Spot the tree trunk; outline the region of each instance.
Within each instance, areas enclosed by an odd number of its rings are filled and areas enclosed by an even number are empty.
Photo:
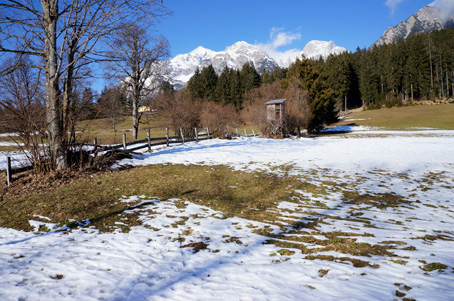
[[[46,82],[45,86],[46,92],[46,114],[48,133],[48,137],[49,149],[53,165],[58,170],[62,170],[67,168],[62,142],[63,142],[63,135],[61,117],[61,92],[59,88],[59,80],[57,48],[57,32],[58,10],[58,0],[42,0],[43,13],[43,17],[45,24],[45,48],[46,70]]]
[[[71,137],[70,141],[66,141],[65,145],[66,144],[74,142],[73,140],[74,132],[72,128],[74,127],[73,120],[71,120],[72,108],[72,102],[71,104],[73,93],[73,86],[74,64],[75,50],[74,41],[69,48],[68,53],[68,64],[69,64],[65,81],[64,86],[64,90],[62,104],[62,128],[64,133],[71,132]]]
[[[132,114],[133,120],[133,139],[137,139],[138,135],[139,123],[139,114],[138,110],[139,104],[134,98],[133,103],[133,110]]]

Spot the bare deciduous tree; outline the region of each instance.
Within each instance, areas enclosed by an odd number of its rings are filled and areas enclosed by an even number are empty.
[[[161,0],[19,0],[6,0],[0,2],[0,55],[6,53],[33,56],[37,58],[29,65],[45,70],[46,111],[47,130],[49,149],[54,167],[59,170],[67,168],[66,159],[66,131],[68,118],[71,107],[70,103],[74,80],[73,76],[76,69],[101,58],[101,53],[98,42],[126,24],[134,24],[140,21],[153,20],[167,13]],[[0,73],[7,73],[16,68],[18,64],[10,65],[8,69],[0,70]],[[61,79],[65,80],[61,89]]]
[[[133,125],[133,138],[137,140],[140,118],[139,107],[153,92],[159,88],[160,83],[164,81],[163,77],[165,74],[166,69],[162,60],[169,56],[169,52],[168,41],[162,36],[155,37],[149,35],[145,27],[134,24],[123,27],[117,34],[110,44],[112,49],[108,54],[111,61],[106,67],[108,68],[110,75],[117,79],[122,81],[120,84],[125,86],[128,94],[128,102],[132,111]]]
[[[162,116],[163,126],[173,129],[178,136],[180,127],[185,135],[192,135],[195,127],[200,127],[201,102],[192,102],[189,92],[185,90],[177,90],[179,91],[164,93],[158,99],[158,113]]]
[[[240,123],[240,119],[239,114],[236,109],[233,105],[223,105],[214,103],[210,101],[206,101],[202,103],[201,114],[201,125],[204,127],[209,127],[210,133],[213,137],[223,137],[224,132],[225,134],[230,135],[230,131],[234,130]]]
[[[291,132],[296,132],[303,128],[307,127],[313,115],[309,100],[307,93],[301,85],[300,81],[296,79],[292,79],[284,93],[284,97],[288,100],[286,104],[286,121],[287,129]]]
[[[110,119],[111,124],[113,132],[117,131],[116,130],[116,125],[119,119],[125,116],[126,100],[126,96],[124,92],[119,86],[109,89],[105,88],[102,93],[98,101],[98,109],[101,116]]]
[[[277,81],[273,82],[275,83],[265,84],[258,88],[253,89],[246,95],[244,103],[244,109],[242,112],[242,116],[245,121],[254,124],[264,133],[266,129],[267,123],[266,111],[266,107],[265,103],[270,100],[283,98],[283,92],[280,83]]]
[[[31,164],[39,169],[45,169],[44,162],[40,159],[46,152],[44,145],[44,140],[45,108],[44,93],[40,81],[41,80],[39,72],[31,68],[26,67],[22,63],[20,68],[16,68],[6,75],[0,78],[0,108],[3,113],[3,122],[0,130],[10,133],[16,134],[15,138],[17,143],[23,150],[27,150],[25,154]],[[11,65],[11,62],[5,62],[4,65]],[[2,67],[8,68],[8,66]]]

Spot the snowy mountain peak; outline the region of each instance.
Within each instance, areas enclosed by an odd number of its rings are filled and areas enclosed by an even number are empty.
[[[406,20],[393,27],[388,28],[384,33],[373,45],[378,45],[389,44],[402,39],[406,39],[417,33],[424,33],[449,27],[454,23],[454,15],[445,10],[432,6],[425,6]]]
[[[322,41],[315,40],[308,42],[302,52],[303,55],[307,58],[315,59],[319,59],[320,57],[325,58],[332,54],[337,55],[338,55],[344,52],[347,52],[348,50],[342,47],[338,46],[335,45],[333,41]]]
[[[175,87],[184,87],[197,68],[201,69],[211,64],[219,75],[225,67],[236,69],[241,69],[245,63],[251,63],[257,70],[261,71],[264,69],[271,70],[278,66],[276,62],[257,46],[249,44],[243,41],[241,41],[227,47],[224,51],[218,52],[213,51],[200,46],[189,53],[185,54],[181,54],[170,60],[171,74],[171,78]]]
[[[230,46],[226,47],[225,51],[240,49],[249,48],[254,47],[254,45],[252,45],[244,41],[239,41],[234,44]]]
[[[197,48],[190,52],[191,55],[201,57],[211,57],[217,54],[218,53],[209,49],[207,49],[201,46],[197,47]]]
[[[426,6],[421,9],[415,14],[414,15],[415,18],[423,22],[429,22],[436,21],[441,23],[443,20],[441,16],[441,10],[435,7],[430,6]]]

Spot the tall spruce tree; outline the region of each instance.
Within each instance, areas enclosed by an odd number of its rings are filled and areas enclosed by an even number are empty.
[[[240,76],[241,84],[243,88],[243,94],[245,94],[254,88],[256,88],[260,86],[261,82],[261,78],[257,71],[256,70],[251,64],[247,63],[245,63],[242,67],[241,71],[240,72]]]
[[[298,59],[294,65],[294,71],[296,76],[301,82],[302,86],[307,92],[307,93],[312,111],[312,117],[308,124],[307,128],[309,133],[317,133],[322,129],[325,124],[330,124],[338,120],[337,115],[338,113],[335,107],[336,102],[332,90],[327,85],[323,75],[317,68],[314,62],[304,58],[302,60]]]
[[[221,104],[226,105],[231,103],[231,99],[230,94],[231,93],[230,88],[229,75],[231,71],[228,67],[225,67],[218,79],[217,84],[215,91],[215,100],[216,102]]]
[[[215,91],[218,79],[218,77],[212,65],[210,63],[210,65],[202,69],[199,79],[200,81],[201,93],[202,98],[209,100],[214,101],[215,97]]]

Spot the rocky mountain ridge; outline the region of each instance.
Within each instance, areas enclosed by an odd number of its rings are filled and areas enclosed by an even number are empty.
[[[189,53],[178,55],[170,60],[168,65],[170,69],[170,78],[173,85],[177,88],[184,87],[195,72],[197,68],[201,69],[211,64],[219,75],[225,67],[240,70],[245,63],[250,63],[260,72],[266,69],[270,71],[281,64],[270,56],[258,45],[252,45],[243,41],[241,41],[227,47],[224,51],[217,52],[200,46]],[[295,54],[295,59],[303,54],[307,57],[317,59],[321,57],[325,58],[331,54],[339,54],[347,50],[346,49],[335,45],[332,41],[328,42],[322,41],[310,41],[301,52]]]
[[[429,6],[425,6],[406,20],[393,27],[388,28],[384,33],[373,45],[379,46],[380,45],[392,43],[402,39],[406,39],[417,33],[425,33],[454,26],[454,15],[446,16],[444,12],[437,7]]]

